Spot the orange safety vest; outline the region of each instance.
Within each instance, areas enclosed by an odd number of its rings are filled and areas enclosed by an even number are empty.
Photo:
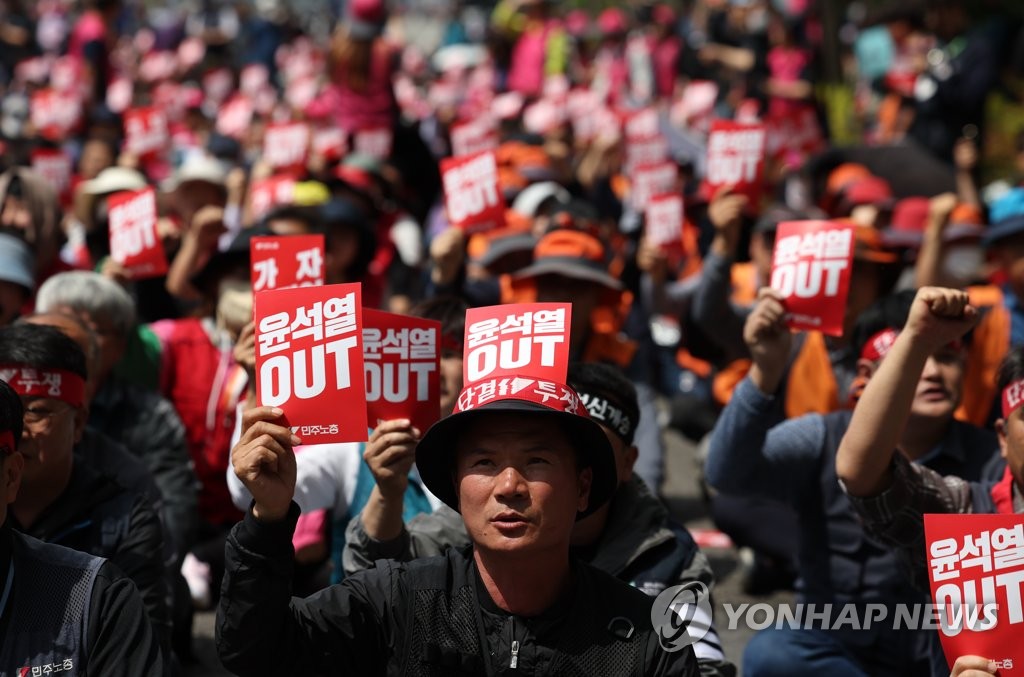
[[[967,288],[971,304],[977,307],[986,309],[984,316],[973,332],[965,367],[961,402],[955,414],[956,419],[978,426],[986,426],[996,396],[998,367],[1010,349],[1011,329],[1011,315],[1004,305],[1002,292],[997,286],[988,285]]]

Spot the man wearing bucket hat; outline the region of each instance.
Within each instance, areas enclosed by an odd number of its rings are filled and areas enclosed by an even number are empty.
[[[485,674],[514,669],[526,674],[695,675],[698,667],[690,646],[671,652],[658,648],[650,598],[607,574],[569,559],[570,540],[575,521],[598,510],[616,490],[616,466],[609,440],[574,390],[563,384],[551,384],[558,394],[543,398],[527,388],[473,405],[479,382],[465,387],[453,414],[433,425],[416,447],[417,467],[426,486],[447,505],[461,513],[473,546],[409,564],[384,561],[306,600],[290,599],[291,535],[299,510],[292,500],[296,469],[292,446],[301,442],[291,433],[281,411],[264,406],[245,412],[243,437],[233,451],[233,467],[254,497],[253,505],[227,541],[228,566],[218,617],[218,650],[226,668],[246,674],[348,670],[354,673]]]

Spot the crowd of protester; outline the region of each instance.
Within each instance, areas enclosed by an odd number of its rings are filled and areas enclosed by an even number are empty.
[[[52,564],[97,578],[90,631],[69,640],[92,674],[182,674],[191,660],[194,610],[216,607],[223,579],[249,541],[228,534],[250,511],[251,491],[232,466],[232,451],[252,442],[255,351],[249,247],[253,235],[325,235],[325,283],[361,283],[364,306],[436,320],[442,327],[441,410],[450,415],[461,388],[465,309],[505,303],[572,302],[571,386],[617,420],[592,409],[616,456],[612,503],[573,526],[575,556],[653,596],[680,582],[714,583],[705,555],[661,503],[668,426],[701,444],[701,483],[715,524],[748,554],[745,587],[753,594],[794,587],[799,600],[839,606],[926,602],[921,524],[893,514],[1003,510],[986,497],[1006,481],[1014,513],[1022,509],[1021,415],[999,410],[1003,389],[1021,379],[1024,332],[1024,128],[1010,134],[990,115],[992,98],[1013,99],[1024,74],[1024,30],[1011,8],[953,1],[831,3],[824,0],[693,0],[591,8],[542,0],[390,6],[382,0],[291,4],[281,1],[0,0],[0,367],[21,398],[0,397],[5,491],[0,565],[11,563],[10,531],[107,559],[109,565],[61,554]],[[365,443],[298,447],[292,594],[311,595],[385,558],[407,561],[468,545],[467,524],[420,478],[412,451],[426,432],[400,419],[381,423]],[[767,630],[755,636],[742,655],[743,674],[948,675],[935,632]],[[789,331],[780,296],[767,288],[778,224],[807,218],[855,223],[854,263],[841,336]],[[447,220],[440,161],[461,151],[468,135],[493,151],[505,210],[500,228],[470,233]],[[110,256],[110,196],[155,187],[166,274],[140,279]],[[768,139],[760,194],[705,186],[708,129],[714,120],[766,123]],[[635,171],[637,153],[652,150],[672,165],[685,208],[678,250],[651,243]],[[693,648],[702,675],[736,674],[709,619],[710,630]],[[269,128],[302,122],[309,134],[286,167],[263,139]],[[54,397],[19,378],[25,369],[63,374],[67,387]],[[227,666],[249,673],[271,665],[231,650],[223,652]],[[629,121],[648,112],[658,121],[650,139],[637,140]],[[3,595],[0,636],[12,626]],[[16,539],[13,551],[47,559]],[[231,614],[220,629],[232,638]]]

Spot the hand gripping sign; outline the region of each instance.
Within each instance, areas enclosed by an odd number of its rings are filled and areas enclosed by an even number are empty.
[[[454,226],[461,228],[469,233],[483,232],[496,229],[504,226],[505,201],[498,185],[497,165],[494,151],[486,151],[475,155],[441,160],[441,167],[446,206],[449,222]]]
[[[306,235],[254,237],[250,243],[251,277],[254,292],[295,287],[319,286],[325,283],[324,265],[325,239],[322,234]]]
[[[263,159],[276,171],[297,173],[302,171],[305,165],[310,141],[310,129],[305,123],[296,122],[292,123],[277,123],[269,125],[264,133]]]
[[[367,408],[370,427],[375,427],[382,421],[407,417],[419,431],[425,431],[440,418],[440,341],[441,327],[440,322],[368,309],[363,309],[363,350]]]
[[[704,183],[704,191],[710,197],[725,186],[735,186],[733,193],[748,195],[751,205],[756,205],[760,198],[767,135],[765,126],[760,124],[745,124],[721,120],[717,120],[712,125],[708,138],[707,161]]]
[[[796,221],[779,223],[774,251],[770,286],[782,295],[787,313],[787,324],[794,329],[818,330],[827,335],[841,336],[852,268],[854,244],[854,225],[822,221]]]
[[[317,444],[366,441],[367,422],[361,328],[361,287],[357,283],[263,291],[255,294],[254,317],[256,328],[256,365],[257,397],[261,406],[275,406],[283,410],[292,429],[306,444]]]
[[[466,317],[466,335],[464,351],[464,389],[456,406],[456,411],[465,411],[497,397],[529,400],[547,404],[549,399],[566,399],[566,406],[575,409],[578,403],[563,387],[567,377],[571,320],[571,303],[544,303],[540,304],[514,304],[468,309]]]
[[[115,193],[109,199],[110,258],[127,269],[133,279],[159,277],[167,272],[167,263],[162,244],[157,232],[157,217],[155,191],[150,187],[141,190]]]
[[[976,514],[964,515],[929,514],[924,517],[930,589],[938,617],[937,623],[943,649],[950,667],[960,655],[976,655],[986,657],[997,663],[1001,674],[1024,664],[1024,644],[1019,640],[1024,627],[1024,607],[1022,603],[1022,585],[1024,581],[1024,516],[1011,514],[989,515]]]
[[[676,264],[680,263],[685,253],[683,238],[683,225],[684,213],[683,198],[677,194],[655,196],[648,202],[645,212],[645,234],[649,242],[663,250]]]

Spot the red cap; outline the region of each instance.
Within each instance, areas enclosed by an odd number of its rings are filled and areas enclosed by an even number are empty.
[[[926,229],[930,205],[930,199],[923,197],[910,197],[899,200],[894,206],[892,216],[891,223],[893,230],[920,233]]]
[[[878,177],[871,176],[857,180],[846,187],[842,194],[845,201],[851,205],[880,205],[892,199],[893,195],[889,183]]]

